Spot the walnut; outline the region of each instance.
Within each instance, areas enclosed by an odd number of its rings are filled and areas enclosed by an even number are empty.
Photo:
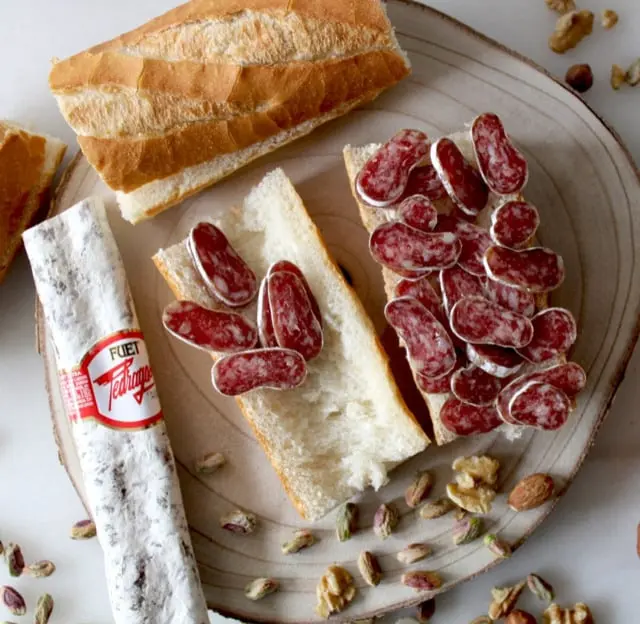
[[[564,14],[576,10],[576,5],[574,0],[544,0],[549,8],[561,14]]]
[[[494,489],[484,485],[476,485],[472,488],[464,488],[456,483],[449,483],[446,489],[447,496],[459,507],[472,513],[476,513],[485,514],[491,512],[491,504],[497,495]]]
[[[453,462],[452,466],[453,470],[463,473],[471,477],[488,485],[495,485],[497,481],[497,475],[499,468],[499,462],[488,456],[473,456],[469,457],[459,457]]]
[[[343,610],[355,597],[356,591],[353,578],[347,570],[337,565],[333,565],[329,567],[317,586],[316,593],[318,600],[318,604],[316,607],[316,613],[321,617],[326,619],[332,614]]]
[[[543,615],[543,624],[594,624],[594,619],[587,605],[583,603],[576,603],[573,608],[567,609],[562,608],[553,602],[545,611]]]
[[[624,69],[617,64],[613,64],[611,68],[610,81],[611,86],[614,90],[618,90],[622,85],[625,81],[626,77],[626,73]]]
[[[601,18],[601,22],[602,26],[606,29],[610,29],[614,27],[618,23],[619,19],[617,12],[611,9],[605,9],[602,13]]]
[[[586,10],[572,11],[561,16],[556,23],[555,32],[549,37],[549,47],[556,53],[562,54],[578,45],[582,39],[591,34],[593,28],[594,18],[593,12]]]
[[[587,64],[577,64],[571,66],[568,70],[565,77],[566,82],[574,89],[580,93],[583,93],[589,90],[593,84],[593,75],[591,67]]]

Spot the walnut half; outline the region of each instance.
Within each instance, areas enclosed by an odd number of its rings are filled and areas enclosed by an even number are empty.
[[[556,53],[562,54],[571,49],[576,47],[586,36],[590,35],[593,29],[594,20],[594,16],[593,12],[586,10],[572,11],[561,16],[557,21],[554,33],[549,37],[549,47]]]

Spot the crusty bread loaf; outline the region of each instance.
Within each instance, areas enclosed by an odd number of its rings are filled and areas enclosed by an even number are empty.
[[[17,125],[6,121],[0,121],[0,283],[4,278],[9,266],[20,247],[22,233],[31,225],[41,209],[48,200],[48,192],[58,167],[65,153],[66,145],[56,138],[32,133]]]
[[[380,225],[390,218],[384,209],[370,207],[361,202],[355,188],[355,180],[360,170],[371,156],[380,148],[381,144],[370,144],[357,147],[348,145],[344,149],[343,155],[353,195],[358,205],[362,222],[370,233]],[[439,414],[444,404],[452,394],[436,394],[421,392],[429,410],[433,425],[435,442],[439,445],[447,444],[458,437],[442,425]],[[475,163],[475,158],[469,129],[448,136],[456,143],[468,162]],[[488,204],[478,217],[477,222],[481,226],[489,228],[491,215],[495,209],[504,199],[490,192]],[[381,267],[383,275],[386,293],[389,300],[394,297],[395,286],[401,279],[398,275],[385,267]],[[449,200],[445,200],[433,202],[439,211],[447,211],[451,208]],[[544,294],[538,297],[538,308],[546,307],[547,298]],[[511,437],[519,435],[518,430],[510,426],[508,433]],[[536,367],[527,367],[527,371]]]
[[[255,158],[312,131],[317,126],[372,98],[410,73],[408,59],[400,49],[380,0],[247,0],[193,0],[131,32],[53,65],[50,77],[51,88],[68,123],[74,128],[85,156],[109,186],[115,190],[124,216],[134,223],[162,211],[224,177]]]
[[[277,472],[292,501],[302,516],[312,520],[321,517],[338,504],[370,485],[377,488],[385,483],[388,470],[424,449],[429,441],[404,403],[391,375],[387,358],[379,343],[373,326],[357,297],[331,259],[316,227],[307,214],[301,199],[282,170],[278,169],[268,174],[249,194],[241,207],[227,211],[217,223],[259,278],[264,276],[271,263],[283,259],[291,260],[301,268],[317,299],[323,315],[324,346],[320,356],[308,363],[309,375],[302,387],[291,391],[256,390],[238,398],[238,403]],[[209,307],[220,307],[197,275],[184,241],[155,254],[154,262],[178,299],[189,299]],[[245,312],[255,323],[254,305]]]

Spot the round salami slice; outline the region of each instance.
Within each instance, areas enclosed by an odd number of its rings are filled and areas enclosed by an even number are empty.
[[[460,257],[458,259],[458,264],[466,271],[474,275],[481,277],[485,277],[486,273],[483,260],[486,250],[493,244],[490,235],[483,229],[474,224],[464,220],[454,215],[439,215],[436,227],[436,231],[443,232],[449,231],[455,233],[458,237],[462,246]]]
[[[363,201],[375,207],[384,207],[389,206],[396,202],[402,195],[408,182],[411,170],[427,157],[429,150],[429,141],[427,135],[417,130],[405,129],[397,133],[374,154],[365,164],[356,179],[356,189]]]
[[[566,353],[577,339],[577,327],[573,316],[568,310],[561,308],[549,308],[542,311],[532,318],[532,322],[534,329],[533,339],[527,346],[518,350],[519,354],[528,361],[535,363],[540,363],[550,359],[562,353]]]
[[[429,277],[426,276],[416,280],[403,279],[398,282],[395,288],[395,298],[406,297],[412,297],[416,299],[430,311],[437,319],[441,319],[442,315],[442,305],[439,297],[435,290],[429,281]]]
[[[515,350],[491,345],[483,345],[467,343],[466,348],[467,356],[470,362],[490,375],[503,379],[511,376],[517,373],[521,368],[523,364],[523,359]]]
[[[486,205],[488,198],[488,189],[477,172],[466,160],[454,142],[447,138],[442,138],[432,144],[430,154],[432,163],[436,170],[447,192],[454,203],[464,212],[472,216],[477,216]]]
[[[488,433],[502,424],[501,420],[494,406],[486,406],[482,407],[470,405],[459,400],[458,398],[452,397],[447,400],[440,412],[440,418],[443,425],[446,429],[460,436]]]
[[[372,234],[370,238],[370,251],[376,261],[394,271],[416,271],[446,268],[455,264],[460,254],[461,246],[459,241],[455,234],[449,233],[428,233],[417,230],[401,222],[389,222],[378,227]]]
[[[519,193],[527,183],[528,175],[528,167],[526,159],[510,140],[499,117],[492,113],[482,113],[472,122],[471,135],[474,150],[481,174],[488,187],[497,194],[504,195]]]
[[[273,348],[278,346],[277,340],[275,335],[269,302],[268,285],[268,273],[267,276],[263,279],[259,288],[257,310],[257,322],[260,341],[261,345],[266,348]]]
[[[321,351],[323,344],[323,333],[322,328],[313,311],[309,298],[302,282],[298,276],[288,271],[277,271],[268,276],[268,295],[274,332],[278,345],[283,348],[298,351],[307,361],[316,357]]]
[[[502,283],[533,293],[549,292],[559,287],[564,280],[565,274],[563,258],[551,250],[544,248],[531,248],[526,250],[518,251],[499,246],[492,246],[486,252],[484,258],[485,268],[489,277]]]
[[[421,391],[430,394],[447,394],[451,392],[451,379],[455,372],[463,366],[465,358],[458,355],[455,367],[448,374],[435,378],[431,378],[416,374],[415,376],[416,384]]]
[[[405,189],[403,197],[408,197],[416,194],[423,195],[432,201],[440,200],[447,197],[447,193],[435,169],[432,165],[416,166],[410,173],[407,185]]]
[[[489,374],[474,365],[459,370],[452,375],[451,382],[451,392],[461,401],[468,404],[478,406],[492,406],[504,384],[500,379]]]
[[[165,329],[174,336],[193,346],[204,350],[225,353],[231,353],[253,348],[257,344],[258,336],[255,326],[246,318],[240,314],[226,311],[207,309],[193,302],[185,301],[174,301],[166,306],[163,312],[162,319]]]
[[[258,287],[255,274],[231,245],[222,231],[210,222],[200,222],[191,230],[188,241],[188,248],[197,269],[203,280],[214,296],[230,307],[242,307],[248,305],[256,295]]]
[[[457,357],[453,343],[446,330],[431,312],[416,299],[409,297],[402,297],[390,301],[385,308],[385,316],[390,325],[395,329],[401,341],[406,346],[411,367],[417,374],[430,378],[436,378],[451,372],[455,366]]]
[[[264,388],[278,390],[290,390],[298,387],[305,381],[307,374],[307,368],[304,358],[295,351],[278,348],[252,350],[226,356],[218,360],[214,365],[212,371],[212,383],[217,392],[227,396],[238,396],[259,388]]]
[[[493,213],[490,231],[491,237],[496,244],[515,249],[526,248],[539,227],[540,219],[537,209],[530,203],[522,201],[508,201],[497,208]]]
[[[425,232],[429,232],[433,230],[437,224],[438,214],[435,208],[427,197],[422,195],[413,195],[403,200],[399,205],[397,209],[397,219],[414,228]]]
[[[465,271],[458,264],[456,266],[440,271],[439,276],[439,281],[446,312],[449,316],[454,305],[464,297],[473,296],[483,296],[483,288],[479,279],[475,276]]]
[[[533,294],[488,278],[484,282],[485,293],[488,299],[501,306],[530,318],[535,314],[536,306],[536,300]]]
[[[489,344],[511,348],[520,348],[527,345],[533,337],[533,326],[528,318],[506,309],[482,297],[465,297],[454,305],[450,315],[451,328],[458,337],[467,342],[478,344]]]
[[[564,392],[549,384],[534,381],[528,383],[519,390],[510,401],[508,409],[509,409],[510,418],[518,424],[548,431],[557,430],[565,424],[571,410],[571,402]]]
[[[292,262],[285,260],[281,260],[272,264],[267,271],[267,277],[268,277],[277,272],[283,271],[293,273],[299,278],[302,283],[309,298],[313,312],[321,326],[323,325],[322,315],[317,300],[310,287],[305,276],[300,268]]]

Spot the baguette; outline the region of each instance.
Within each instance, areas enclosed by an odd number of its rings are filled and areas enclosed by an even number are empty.
[[[58,167],[66,150],[66,145],[56,138],[32,133],[13,123],[0,120],[0,283],[4,278],[10,265],[21,245],[21,235],[34,221],[40,211],[48,202],[48,192]]]
[[[391,375],[388,360],[379,343],[374,329],[359,300],[330,257],[317,229],[309,217],[299,196],[283,171],[278,168],[270,173],[247,196],[241,208],[228,211],[216,223],[260,279],[274,261],[285,259],[298,265],[306,277],[323,313],[324,346],[319,356],[308,363],[309,373],[304,385],[292,391],[257,390],[239,397],[237,402],[282,481],[284,487],[301,516],[310,520],[317,520],[337,505],[370,485],[377,489],[387,481],[387,472],[401,462],[423,450],[430,442],[405,404]],[[177,298],[191,300],[208,307],[220,307],[197,275],[184,241],[155,254],[153,260]],[[255,303],[245,313],[255,322]]]
[[[362,146],[355,146],[347,145],[344,149],[343,154],[353,196],[358,204],[361,220],[370,234],[380,225],[388,221],[389,217],[384,209],[372,207],[363,203],[355,189],[355,180],[360,170],[369,159],[381,146],[380,144],[370,144]],[[445,403],[452,395],[448,393],[437,394],[420,391],[428,408],[433,426],[435,442],[440,446],[454,441],[458,436],[444,427],[440,418],[440,412]],[[463,154],[468,162],[475,162],[470,132],[466,130],[452,134],[448,136],[457,146]],[[491,215],[496,208],[504,199],[490,192],[487,205],[477,218],[477,224],[488,229],[490,225]],[[385,267],[381,267],[383,275],[385,291],[389,301],[395,297],[395,287],[401,278],[396,273]],[[449,198],[433,202],[438,211],[447,211],[451,208]],[[519,428],[504,424],[503,428],[510,437],[517,437],[519,433]],[[537,304],[538,310],[547,307],[547,295],[538,295]],[[530,372],[538,368],[534,365],[527,365],[521,372]],[[558,362],[565,360],[561,358]]]
[[[312,131],[318,126],[375,97],[410,73],[409,60],[400,48],[380,0],[299,0],[296,4],[283,0],[192,0],[133,31],[53,65],[49,85],[66,120],[78,135],[79,144],[87,159],[116,194],[124,217],[134,223],[155,215],[225,177],[252,160]]]

